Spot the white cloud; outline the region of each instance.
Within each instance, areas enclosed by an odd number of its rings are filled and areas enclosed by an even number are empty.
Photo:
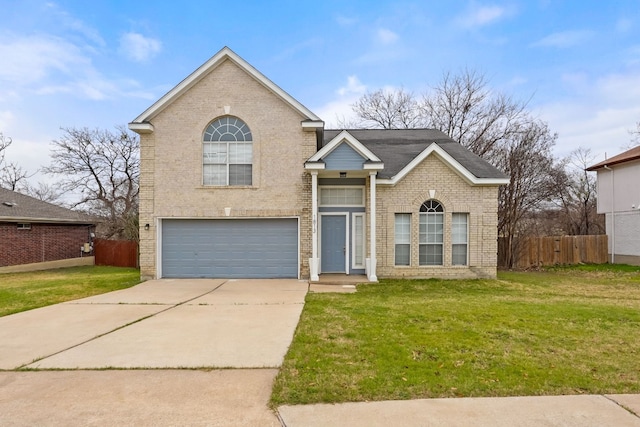
[[[333,128],[337,127],[341,124],[351,122],[355,117],[352,108],[352,104],[356,102],[360,96],[366,92],[366,85],[361,82],[356,75],[347,76],[347,81],[346,85],[342,86],[335,91],[336,97],[318,108],[313,109],[326,123],[326,128]]]
[[[0,132],[3,132],[3,129],[5,129],[9,128],[14,119],[14,115],[12,111],[6,110],[4,111],[0,111]]]
[[[347,85],[340,88],[335,92],[339,95],[344,96],[358,95],[364,94],[366,90],[366,85],[362,84],[356,75],[352,75],[347,77]]]
[[[50,2],[45,5],[47,12],[55,21],[59,27],[76,32],[95,44],[101,47],[107,46],[104,40],[96,29],[86,24],[82,21],[72,16],[66,11],[62,9],[55,3]]]
[[[457,19],[457,23],[464,28],[473,28],[480,27],[492,24],[500,20],[508,14],[508,10],[503,7],[492,5],[490,6],[482,6],[480,7],[474,6],[464,14]]]
[[[533,43],[532,46],[537,47],[546,47],[567,48],[586,43],[588,41],[592,38],[594,34],[592,31],[584,30],[576,30],[572,31],[568,31],[553,33]]]
[[[377,41],[378,41],[384,45],[387,45],[392,44],[397,41],[399,37],[397,34],[390,30],[384,28],[380,28],[376,33],[376,37]]]
[[[571,99],[566,99],[540,107],[541,117],[549,123],[551,129],[559,134],[555,152],[562,157],[578,147],[590,148],[597,157],[597,161],[603,160],[605,152],[609,156],[620,153],[630,141],[629,130],[633,128],[640,117],[640,105],[636,102],[640,95],[640,73],[612,74],[594,80],[580,75],[571,82],[574,95]]]
[[[84,68],[91,63],[79,50],[75,45],[56,37],[46,36],[6,37],[0,40],[0,57],[12,59],[4,62],[0,69],[0,86],[3,82],[21,86],[29,85],[44,79],[54,73],[70,74],[80,68]]]
[[[133,32],[129,32],[122,35],[120,39],[120,44],[119,51],[126,57],[135,62],[146,62],[158,54],[162,49],[162,43],[157,39],[146,37],[141,34]]]

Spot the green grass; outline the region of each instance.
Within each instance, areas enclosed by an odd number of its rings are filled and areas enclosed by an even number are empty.
[[[3,316],[44,306],[130,287],[140,282],[138,269],[100,266],[84,266],[24,273],[0,274],[0,316]]]
[[[540,272],[501,272],[497,280],[385,280],[377,284],[360,285],[356,294],[309,294],[292,344],[274,386],[271,405],[356,401],[472,396],[550,395],[590,393],[640,393],[640,268],[613,266],[558,267]]]

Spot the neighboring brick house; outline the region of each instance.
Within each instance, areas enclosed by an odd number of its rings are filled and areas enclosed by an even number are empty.
[[[509,182],[501,172],[439,131],[427,129],[405,130],[325,130],[323,121],[228,48],[224,48],[128,125],[141,136],[140,247],[141,274],[143,278],[180,277],[298,277],[317,281],[322,273],[365,274],[371,282],[383,277],[496,277],[498,187]]]
[[[589,167],[587,171],[597,171],[597,213],[606,215],[606,233],[608,237],[608,251],[610,263],[622,263],[636,265],[640,265],[640,186],[640,145],[615,156]]]
[[[91,242],[91,234],[95,227],[91,219],[86,215],[27,196],[4,188],[0,188],[0,267],[54,261],[80,257],[84,255],[85,243]]]

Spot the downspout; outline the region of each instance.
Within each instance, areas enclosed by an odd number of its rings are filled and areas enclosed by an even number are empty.
[[[615,265],[615,197],[614,174],[614,170],[608,166],[604,164],[604,169],[611,172],[611,193],[612,197],[611,206],[611,227],[612,233],[611,242],[612,244],[611,263]]]

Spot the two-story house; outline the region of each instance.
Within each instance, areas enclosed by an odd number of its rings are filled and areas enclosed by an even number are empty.
[[[196,277],[255,278],[294,277],[317,281],[323,273],[365,274],[371,282],[379,277],[496,277],[498,187],[509,180],[504,174],[436,129],[395,130],[328,130],[321,119],[231,50],[225,47],[130,123],[129,128],[141,135],[140,243],[141,271],[142,278]]]

